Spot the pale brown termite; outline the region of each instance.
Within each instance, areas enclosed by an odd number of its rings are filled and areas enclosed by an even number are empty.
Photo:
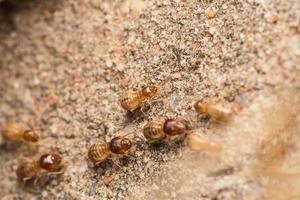
[[[238,105],[233,103],[218,102],[216,103],[210,102],[212,103],[201,102],[203,101],[197,101],[194,105],[195,110],[199,113],[201,114],[203,113],[209,115],[210,118],[214,121],[228,121],[232,115],[238,111],[240,109]]]
[[[48,153],[40,156],[37,160],[33,159],[26,158],[21,162],[16,171],[18,178],[25,182],[39,177],[40,176],[42,172],[52,173],[56,172],[60,169],[62,168],[62,158],[59,154],[53,153]]]
[[[150,85],[142,88],[142,90],[138,91],[129,90],[124,93],[123,94],[120,99],[120,103],[123,109],[124,108],[126,110],[131,112],[140,107],[142,103],[156,95],[158,91],[158,87],[154,85]]]
[[[187,145],[190,149],[198,151],[204,151],[214,153],[218,153],[222,151],[222,149],[221,145],[209,140],[204,133],[203,133],[198,130],[194,130],[188,134],[186,140]]]
[[[147,140],[151,142],[154,142],[165,139],[168,136],[174,136],[182,134],[186,132],[188,128],[187,126],[187,122],[181,119],[168,119],[164,121],[160,120],[153,120],[148,122],[143,128],[143,133]]]
[[[36,131],[22,127],[23,126],[13,123],[7,123],[2,130],[2,134],[5,140],[14,141],[23,140],[29,142],[36,142],[39,140],[39,136]]]
[[[89,160],[90,160],[96,165],[100,164],[102,162],[108,158],[110,156],[115,154],[118,155],[123,155],[132,147],[132,143],[129,139],[124,136],[118,136],[114,138],[109,142],[98,141],[89,148],[88,155]]]

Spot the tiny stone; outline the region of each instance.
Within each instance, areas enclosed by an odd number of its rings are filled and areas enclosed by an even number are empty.
[[[216,11],[211,8],[208,8],[206,11],[206,16],[209,18],[214,18],[216,15]]]
[[[209,33],[212,35],[214,35],[216,33],[216,29],[214,27],[210,27],[209,29]]]
[[[159,45],[161,49],[164,49],[165,47],[166,46],[164,42],[160,42]]]
[[[74,93],[72,93],[69,98],[71,101],[76,101],[77,99],[77,95]]]
[[[111,66],[112,68],[113,64],[112,60],[108,59],[110,60],[106,60],[106,66],[110,68]]]
[[[157,56],[153,56],[155,57],[153,59],[156,64],[159,64],[160,60],[161,59]]]

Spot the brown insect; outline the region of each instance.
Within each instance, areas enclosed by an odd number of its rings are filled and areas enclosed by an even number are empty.
[[[155,142],[164,139],[168,136],[174,136],[182,134],[186,132],[188,128],[187,126],[187,122],[181,119],[168,119],[164,121],[160,120],[154,120],[147,123],[143,128],[143,133],[146,138],[151,142]]]
[[[126,110],[131,112],[140,107],[143,102],[153,97],[157,94],[158,90],[158,87],[153,85],[149,85],[142,88],[142,90],[138,91],[129,90],[127,91],[121,96],[120,101],[121,106]]]
[[[39,140],[39,136],[36,131],[29,129],[27,129],[17,124],[13,123],[7,123],[2,130],[2,134],[5,139],[11,141],[26,140],[24,141],[31,142],[36,142]]]
[[[186,142],[189,148],[193,150],[200,151],[205,151],[213,153],[217,153],[221,152],[222,148],[220,145],[214,142],[210,141],[205,133],[203,133],[198,130],[195,130],[193,131],[187,135]]]
[[[237,112],[240,109],[238,105],[233,103],[228,103],[222,102],[214,103],[210,102],[208,103],[200,101],[197,101],[194,105],[195,110],[199,113],[201,114],[203,113],[209,115],[210,118],[214,121],[228,121],[232,115],[233,114]]]
[[[109,142],[98,141],[89,148],[88,155],[89,160],[91,160],[96,166],[105,160],[110,156],[115,154],[116,155],[123,155],[132,147],[132,143],[129,139],[124,136],[118,136],[114,138]]]
[[[35,159],[23,158],[23,160],[18,167],[16,172],[19,179],[20,179],[25,182],[32,179],[37,178],[43,173],[41,172],[46,172],[52,174],[58,174],[62,172],[57,172],[58,170],[62,168],[62,157],[59,155],[55,153],[48,153],[40,156],[37,160]]]

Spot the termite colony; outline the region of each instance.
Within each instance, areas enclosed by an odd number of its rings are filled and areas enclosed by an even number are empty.
[[[111,156],[124,155],[131,149],[132,145],[132,141],[125,136],[117,136],[112,138],[110,142],[101,141],[97,141],[96,143],[91,145],[88,150],[88,160],[92,162],[96,166],[103,162]],[[127,112],[131,113],[140,108],[143,103],[149,100],[157,94],[158,90],[158,86],[154,85],[144,86],[141,90],[136,91],[132,90],[127,91],[122,94],[119,100],[121,107],[127,111]]]
[[[221,146],[208,140],[202,132],[197,130],[191,130],[191,126],[187,120],[183,118],[170,118],[168,119],[159,119],[148,121],[143,127],[143,135],[149,143],[155,143],[161,141],[165,141],[182,136],[186,136],[185,139],[187,145],[193,150],[216,152],[220,152],[222,150]],[[42,154],[38,154],[33,158],[23,158],[16,170],[17,175],[20,180],[26,182],[30,180],[38,181],[44,174],[50,175],[57,174],[61,174],[64,166],[62,160],[62,156],[56,153],[46,153]],[[130,138],[128,136],[130,133],[124,136],[120,135],[114,137],[108,142],[98,141],[89,147],[87,155],[88,161],[91,161],[95,166],[112,157],[121,156],[128,154],[134,145]],[[208,115],[212,122],[219,121],[227,121],[238,109],[234,104],[197,101],[194,105],[195,111],[201,115]],[[142,106],[144,102],[148,101],[158,94],[158,86],[150,85],[142,88],[141,90],[137,91],[130,90],[125,92],[120,98],[120,104],[122,108],[129,112],[133,112]],[[2,135],[5,141],[15,142],[16,141],[24,141],[27,143],[37,143],[40,138],[37,131],[23,127],[17,124],[7,123],[2,130]]]
[[[61,174],[62,172],[58,171],[63,168],[62,162],[62,158],[59,154],[55,153],[48,153],[40,154],[38,153],[34,158],[22,157],[16,171],[17,176],[20,181],[25,183],[30,180],[34,180],[34,183],[38,183],[37,182],[43,174]],[[5,144],[9,142],[14,143],[21,141],[30,144],[34,143],[38,143],[40,139],[39,133],[35,130],[30,129],[20,124],[14,123],[8,123],[4,125],[1,131],[3,139]]]
[[[143,127],[143,135],[149,143],[155,143],[161,141],[165,141],[183,135],[187,135],[186,139],[186,143],[192,150],[216,152],[220,152],[222,149],[220,145],[213,142],[206,138],[200,130],[190,130],[189,123],[187,120],[180,118],[172,118],[170,119],[161,119],[148,121]],[[125,155],[133,145],[130,139],[123,136],[116,136],[109,142],[99,141],[92,145],[90,147],[88,151],[88,160],[97,165],[99,164],[111,156],[120,155]],[[201,115],[208,115],[212,122],[221,122],[228,121],[235,112],[237,112],[238,108],[235,104],[221,102],[207,101],[199,101],[194,104],[195,111]],[[141,90],[137,91],[129,90],[123,93],[120,98],[119,101],[122,108],[129,112],[133,112],[142,106],[142,104],[157,95],[158,90],[158,86],[154,85],[150,85],[148,86],[144,86]]]

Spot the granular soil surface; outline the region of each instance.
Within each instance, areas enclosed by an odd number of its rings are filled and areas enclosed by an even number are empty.
[[[125,199],[188,199],[262,199],[267,193],[258,178],[250,175],[250,165],[255,161],[253,157],[255,146],[261,135],[258,129],[262,123],[261,116],[267,119],[261,108],[266,105],[274,106],[283,105],[274,100],[274,95],[295,98],[299,96],[300,78],[300,5],[298,0],[221,0],[217,1],[205,0],[125,0],[39,1],[1,0],[0,5],[0,125],[10,122],[24,124],[40,131],[41,139],[37,145],[29,145],[25,143],[9,144],[2,142],[0,152],[0,191],[1,199]],[[214,155],[188,150],[183,136],[174,142],[151,145],[143,138],[142,127],[149,119],[182,117],[189,121],[190,127],[204,132],[211,131],[214,139],[225,146],[222,155]],[[24,184],[18,180],[15,172],[21,157],[31,157],[54,150],[64,156],[64,174],[51,177],[45,175],[36,184],[30,183]],[[89,146],[99,140],[109,140],[117,135],[129,133],[134,145],[134,151],[116,161],[108,160],[97,167],[90,167],[86,159]],[[195,100],[212,98],[237,103],[242,107],[241,113],[234,116],[235,120],[227,125],[216,126],[205,120],[201,120],[193,108]],[[137,89],[150,84],[159,85],[159,95],[143,104],[141,109],[129,115],[120,107],[119,98],[123,92],[129,89]],[[207,16],[208,10],[213,11],[215,16]],[[292,111],[295,104],[291,103],[287,106]],[[292,89],[292,93],[277,92]],[[296,166],[298,158],[291,166]]]

